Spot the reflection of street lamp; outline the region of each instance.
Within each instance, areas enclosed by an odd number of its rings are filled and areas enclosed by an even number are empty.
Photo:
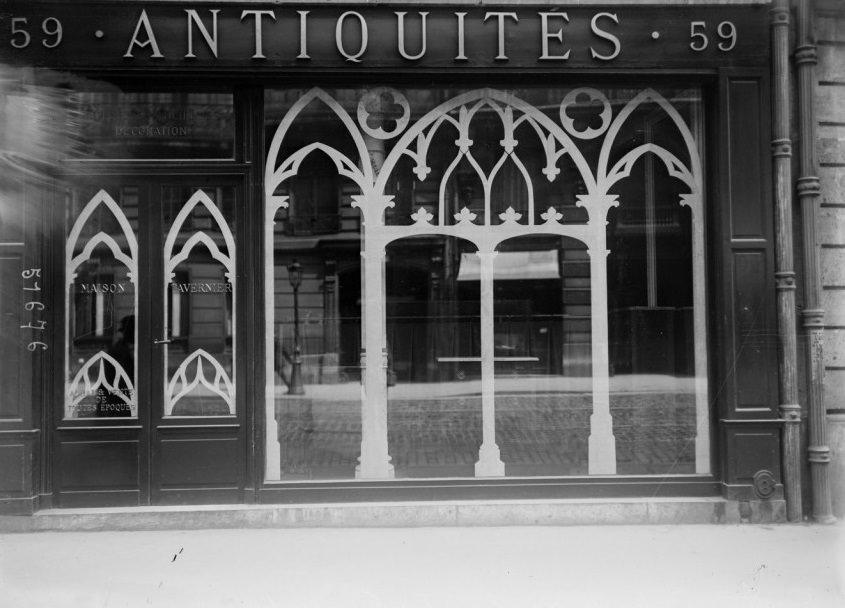
[[[289,385],[288,394],[301,395],[305,393],[304,387],[301,374],[301,354],[299,328],[298,291],[302,281],[302,267],[295,259],[287,268],[289,275],[289,282],[293,289],[294,301],[294,360],[292,366],[291,377]]]

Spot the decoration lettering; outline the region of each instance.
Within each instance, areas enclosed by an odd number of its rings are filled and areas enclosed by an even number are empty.
[[[127,136],[140,137],[184,137],[188,135],[188,128],[184,126],[171,126],[166,125],[162,126],[119,126],[115,127],[115,136],[123,137]]]

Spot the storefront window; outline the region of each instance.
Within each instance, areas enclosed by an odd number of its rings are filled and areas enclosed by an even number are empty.
[[[97,90],[80,90],[71,94],[69,100],[69,120],[73,123],[74,141],[70,144],[72,158],[80,160],[159,159],[230,159],[234,157],[235,118],[232,92],[201,93],[197,92],[128,92],[102,84]]]
[[[708,473],[709,440],[703,249],[702,104],[699,89],[562,88],[466,89],[355,89],[270,90],[265,97],[267,160],[266,175],[267,376],[267,480],[330,478],[565,476],[569,475]],[[286,269],[296,260],[304,268],[301,285],[295,287]]]

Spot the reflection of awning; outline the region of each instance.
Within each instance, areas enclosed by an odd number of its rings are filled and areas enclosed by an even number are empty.
[[[557,249],[546,251],[533,251],[499,252],[494,259],[494,280],[502,280],[556,279],[560,278]],[[461,281],[480,280],[480,258],[473,252],[468,253],[462,253],[457,280]]]

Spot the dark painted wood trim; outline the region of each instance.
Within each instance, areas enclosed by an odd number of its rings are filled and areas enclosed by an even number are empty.
[[[723,388],[716,394],[717,420],[713,430],[718,442],[719,470],[724,490],[744,485],[748,496],[756,496],[753,486],[755,474],[769,471],[775,478],[775,483],[781,483],[780,443],[781,425],[778,414],[776,317],[774,273],[771,161],[768,153],[771,93],[768,76],[765,70],[727,69],[720,73],[717,136],[709,152],[717,177],[712,199],[711,217],[714,233],[712,238],[713,280],[710,296],[713,352],[711,386]]]
[[[0,515],[31,515],[38,510],[38,501],[36,496],[31,497],[9,498],[0,498]]]

